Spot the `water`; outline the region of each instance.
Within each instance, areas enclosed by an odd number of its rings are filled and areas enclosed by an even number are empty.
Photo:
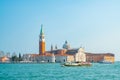
[[[102,64],[94,63],[93,66],[89,67],[61,67],[60,64],[55,64],[57,63],[53,64],[0,64],[0,80],[120,80],[120,63],[118,62],[117,62],[113,64]]]

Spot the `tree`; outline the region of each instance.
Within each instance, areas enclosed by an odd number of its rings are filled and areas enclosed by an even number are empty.
[[[14,62],[20,61],[19,60],[19,59],[16,54],[15,51],[12,55],[11,61],[12,60]]]
[[[13,62],[17,62],[17,56],[12,56],[12,60]]]
[[[19,53],[19,61],[22,61],[21,53]]]

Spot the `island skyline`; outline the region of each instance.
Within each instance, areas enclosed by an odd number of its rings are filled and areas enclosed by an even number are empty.
[[[40,29],[40,25],[43,24],[43,27],[45,31],[46,43],[47,47],[46,45],[47,50],[50,50],[51,43],[53,46],[58,45],[58,48],[62,48],[62,43],[63,45],[65,40],[68,40],[72,48],[83,46],[84,46],[86,51],[89,52],[97,52],[95,53],[102,52],[110,52],[115,54],[115,57],[116,61],[120,61],[120,53],[119,55],[120,50],[119,39],[120,41],[119,33],[120,35],[119,29],[120,31],[119,25],[120,27],[119,21],[120,17],[120,13],[119,8],[120,8],[119,3],[120,1],[111,1],[113,0],[107,1],[87,1],[89,0],[83,1],[71,1],[73,0],[67,1],[69,0],[63,1],[54,1],[56,0],[50,1],[32,1],[34,0],[26,1],[16,1],[12,0],[12,1],[5,0],[3,1],[1,0],[0,3],[1,10],[0,19],[1,24],[0,25],[0,38],[1,36],[0,43],[0,50],[7,52],[14,53],[12,52],[21,53],[38,53],[39,49],[38,45],[39,37],[38,39]]]

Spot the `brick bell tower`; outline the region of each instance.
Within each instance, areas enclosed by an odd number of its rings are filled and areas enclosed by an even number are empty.
[[[43,25],[41,23],[41,29],[39,37],[39,55],[45,55],[45,40],[43,28]]]

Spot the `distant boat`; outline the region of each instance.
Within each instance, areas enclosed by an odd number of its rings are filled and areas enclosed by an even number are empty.
[[[74,66],[72,67],[79,66],[91,66],[92,64],[88,62],[67,62],[63,64],[61,65],[63,66],[67,66],[69,67],[72,66],[70,67]]]
[[[38,63],[47,63],[47,62],[43,60]]]
[[[99,63],[106,64],[112,64],[113,62],[102,60],[104,61],[100,61]]]

